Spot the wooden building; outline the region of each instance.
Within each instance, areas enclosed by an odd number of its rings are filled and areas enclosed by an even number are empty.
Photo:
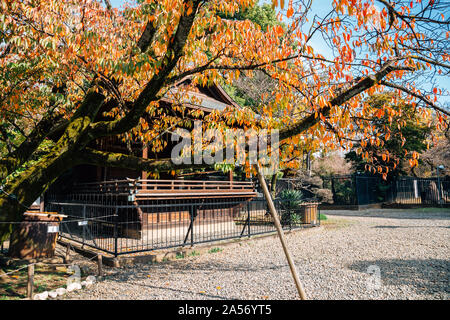
[[[134,209],[119,209],[120,220],[128,223],[120,232],[124,236],[138,239],[142,237],[142,231],[154,224],[165,225],[169,226],[174,223],[189,223],[193,217],[206,223],[232,218],[249,201],[254,198],[257,194],[251,181],[234,181],[232,172],[212,179],[207,175],[203,175],[201,180],[194,180],[188,176],[180,177],[175,179],[162,175],[160,180],[148,179],[147,173],[129,169],[100,167],[89,165],[81,165],[70,170],[53,185],[49,191],[48,200],[63,199],[76,202],[99,203],[107,205],[133,205]],[[184,103],[187,108],[202,110],[205,116],[215,110],[223,111],[227,106],[241,109],[218,84],[207,87],[197,86],[188,92],[189,97],[194,94],[196,103]],[[129,147],[117,137],[100,140],[95,147],[105,151],[129,153]],[[131,146],[133,154],[146,158],[154,157],[147,148],[141,144],[135,144]],[[170,134],[166,134],[168,144],[162,154],[157,154],[161,158],[169,157],[173,144],[170,140]],[[218,215],[216,210],[209,210],[207,205],[219,201],[224,204]],[[195,202],[195,213],[179,206],[175,207],[177,203],[189,204]],[[168,98],[163,98],[159,105],[174,103]],[[189,84],[190,79],[184,79],[179,85]],[[166,209],[155,205],[165,203]]]

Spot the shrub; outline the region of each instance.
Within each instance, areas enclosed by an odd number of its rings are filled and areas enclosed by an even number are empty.
[[[319,215],[319,219],[322,221],[323,221],[327,220],[327,216],[324,214],[320,213]]]
[[[298,190],[284,190],[280,193],[281,207],[281,225],[295,224],[301,222],[301,214],[299,214],[299,206],[302,202],[303,196],[302,192]]]
[[[287,190],[283,190],[280,194],[280,199],[284,202],[282,203],[286,203],[290,206],[298,206],[302,201],[304,197],[302,192],[298,190],[293,190],[285,189]]]

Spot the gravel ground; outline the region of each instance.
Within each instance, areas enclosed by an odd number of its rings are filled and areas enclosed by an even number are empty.
[[[343,211],[324,212],[329,218],[322,227],[288,234],[287,240],[309,299],[450,299],[450,209],[419,210],[372,210],[355,212]],[[88,289],[66,295],[65,299],[254,299],[297,299],[297,293],[278,238],[271,237],[228,246],[221,251],[158,264],[142,264],[111,270],[105,279]],[[381,281],[377,286],[376,275],[379,269]]]

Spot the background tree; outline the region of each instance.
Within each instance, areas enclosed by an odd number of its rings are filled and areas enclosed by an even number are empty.
[[[314,158],[312,165],[313,172],[318,175],[323,177],[324,176],[347,175],[353,173],[352,167],[350,163],[345,159],[345,155],[335,151],[327,152],[324,149],[321,153]]]
[[[436,168],[439,166],[444,165],[444,169],[440,169],[440,175],[450,176],[450,132],[446,131],[445,133],[440,133],[441,135],[438,140],[433,143],[429,148],[420,154],[421,164],[417,167],[413,168],[415,174],[420,177],[429,177],[437,175]]]
[[[357,172],[363,172],[368,171],[376,175],[377,174],[390,181],[401,175],[415,175],[413,168],[417,167],[423,162],[418,155],[427,149],[428,142],[431,138],[432,128],[422,121],[414,107],[405,101],[399,101],[395,104],[391,104],[393,98],[392,94],[381,94],[370,97],[367,102],[374,109],[379,110],[379,106],[390,104],[390,109],[396,114],[385,114],[378,118],[372,119],[371,122],[374,127],[373,136],[370,143],[364,140],[355,144],[354,149],[345,155],[345,159],[352,163],[353,170]],[[370,161],[366,159],[370,157]]]
[[[222,81],[224,88],[231,97],[238,103],[243,106],[251,108],[255,112],[260,114],[262,106],[266,106],[276,98],[272,94],[276,89],[277,85],[277,81],[261,70],[257,70],[250,77],[244,73],[229,85]],[[280,26],[284,28],[287,27],[277,17],[275,9],[269,4],[258,5],[258,1],[253,1],[253,4],[242,11],[236,13],[229,18],[243,21],[248,20],[260,26],[262,30]]]

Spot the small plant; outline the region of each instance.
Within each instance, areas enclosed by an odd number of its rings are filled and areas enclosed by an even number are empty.
[[[184,253],[182,253],[178,252],[177,254],[176,252],[176,257],[174,258],[178,259],[182,259],[186,257],[185,256]]]
[[[48,286],[46,285],[37,285],[36,292],[40,293],[41,292],[47,291]]]
[[[213,248],[208,251],[210,253],[215,253],[223,251],[223,249],[219,248]]]
[[[322,221],[323,221],[327,220],[327,216],[324,214],[320,213],[319,215],[319,219]]]
[[[187,256],[199,256],[200,254],[200,253],[194,250],[195,251],[193,251]]]

